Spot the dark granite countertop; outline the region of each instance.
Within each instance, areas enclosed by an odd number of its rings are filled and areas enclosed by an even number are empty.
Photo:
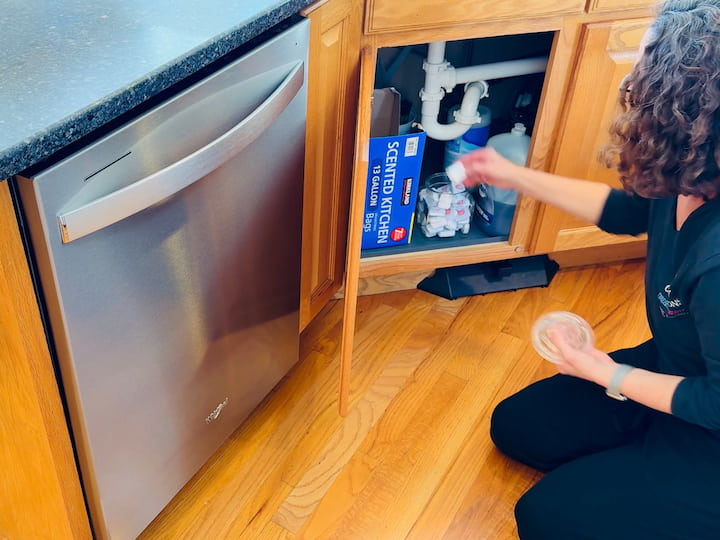
[[[101,3],[82,0],[0,0],[0,181],[40,162],[201,69],[311,4],[315,0],[107,0]]]

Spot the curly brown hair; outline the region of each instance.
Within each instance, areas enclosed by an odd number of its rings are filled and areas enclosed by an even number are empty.
[[[658,15],[646,37],[647,43],[642,55],[629,77],[627,92],[622,89],[619,100],[626,110],[617,117],[610,130],[610,143],[600,154],[607,165],[616,167],[625,188],[642,196],[654,198],[681,195],[700,195],[706,200],[715,197],[720,191],[720,0],[666,0],[659,5]]]

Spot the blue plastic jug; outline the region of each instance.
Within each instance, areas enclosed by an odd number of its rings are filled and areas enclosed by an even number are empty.
[[[516,191],[487,185],[480,185],[476,195],[475,220],[481,230],[489,236],[509,236],[518,196]],[[493,136],[487,142],[487,146],[495,149],[499,154],[518,165],[525,166],[530,146],[530,137],[525,133],[526,129],[522,123],[516,123],[509,133],[505,133]]]

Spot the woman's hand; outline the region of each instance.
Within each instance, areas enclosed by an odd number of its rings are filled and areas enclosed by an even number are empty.
[[[562,327],[552,328],[548,329],[548,337],[560,353],[561,359],[556,365],[559,372],[594,382],[607,388],[611,374],[618,365],[606,354],[588,343],[581,348],[573,347],[571,338],[566,335]]]
[[[466,187],[471,188],[480,184],[486,184],[505,189],[517,189],[517,182],[520,176],[518,173],[523,169],[500,155],[493,149],[489,147],[484,147],[463,156],[459,159],[465,168],[466,178],[463,183]]]

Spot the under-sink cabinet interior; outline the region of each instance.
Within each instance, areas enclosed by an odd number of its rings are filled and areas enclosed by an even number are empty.
[[[490,119],[490,124],[474,130],[483,134],[483,139],[509,133],[516,124],[522,124],[527,138],[533,136],[546,72],[545,66],[551,50],[554,35],[551,31],[542,33],[440,42],[444,59],[456,73],[476,66],[479,75],[485,74],[493,78],[482,81],[484,90],[479,105],[483,113],[483,125]],[[420,115],[423,107],[422,94],[428,91],[424,87],[429,44],[418,44],[398,47],[383,47],[376,52],[375,89],[394,87],[401,96],[400,123],[411,132],[427,130],[421,169],[416,187],[417,193],[430,188],[429,182],[437,178],[458,155],[458,137],[448,140],[437,138],[447,136],[441,129],[454,122],[453,113],[458,110],[465,94],[463,83],[457,85],[438,102],[437,131],[422,125]],[[394,262],[401,258],[404,264],[432,271],[445,250],[452,249],[471,259],[475,250],[481,253],[491,244],[501,244],[514,253],[526,253],[529,239],[518,230],[509,230],[507,234],[489,234],[482,229],[482,220],[476,210],[465,230],[460,227],[452,237],[431,235],[421,224],[422,213],[416,212],[409,243],[400,245],[362,250],[361,269],[371,267],[373,273],[394,272]],[[466,197],[474,207],[477,193],[467,193]],[[480,146],[466,141],[460,151]],[[522,221],[527,210],[519,210],[517,220]],[[536,71],[526,74],[513,75],[517,70]],[[526,67],[527,60],[535,61],[535,65]],[[514,60],[525,60],[515,67]],[[418,209],[422,204],[418,196]]]

